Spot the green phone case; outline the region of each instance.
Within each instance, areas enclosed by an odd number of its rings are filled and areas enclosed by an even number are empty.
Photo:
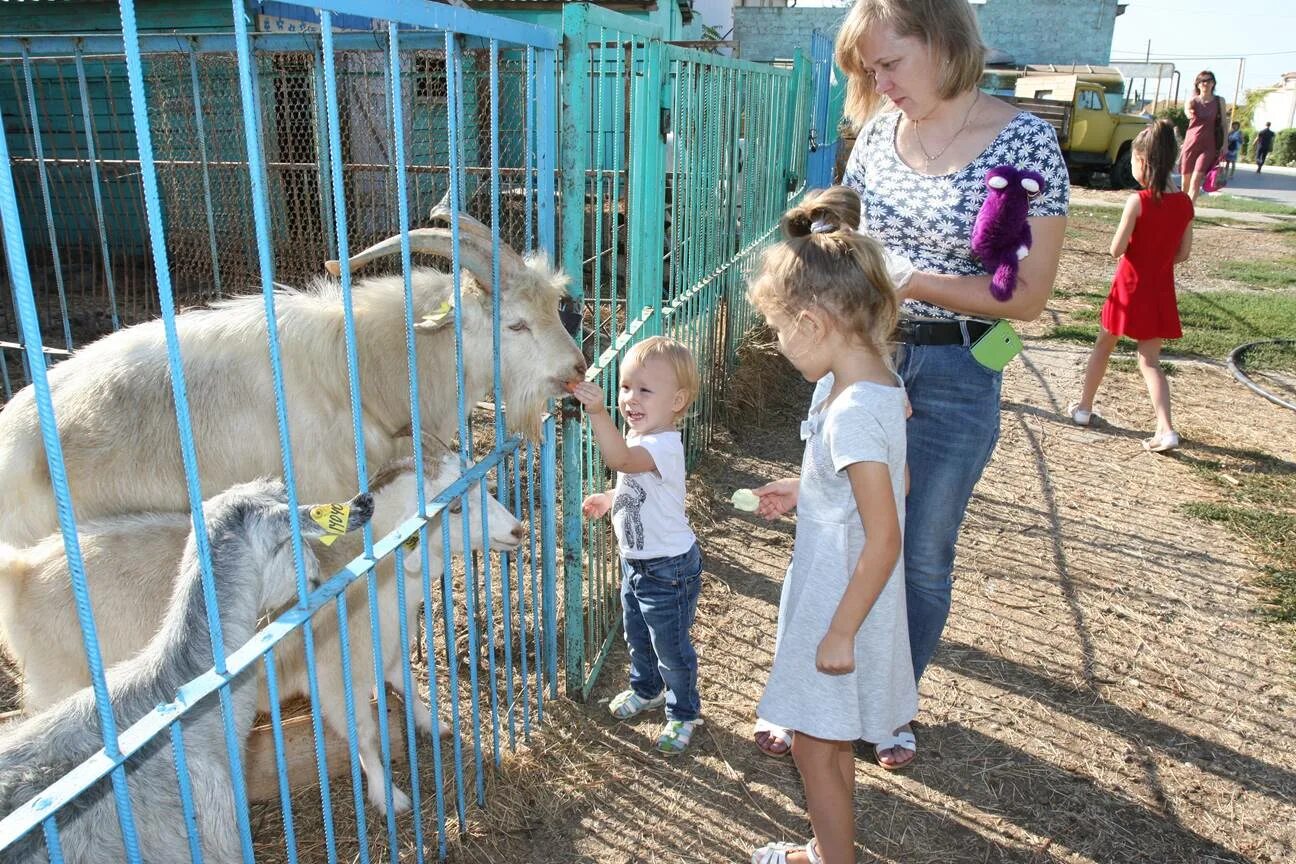
[[[971,355],[983,366],[997,372],[1001,371],[1022,349],[1022,343],[1011,325],[1005,320],[1000,319],[971,346]]]

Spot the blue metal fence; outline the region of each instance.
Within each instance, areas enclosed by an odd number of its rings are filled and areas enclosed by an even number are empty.
[[[127,861],[145,861],[126,777],[152,743],[168,739],[194,860],[201,860],[183,732],[199,706],[219,699],[241,857],[299,861],[302,830],[322,833],[327,861],[389,857],[412,842],[416,859],[447,854],[447,840],[472,799],[484,804],[486,767],[527,737],[557,689],[557,626],[554,420],[545,420],[536,442],[509,431],[500,269],[515,260],[510,244],[555,254],[556,34],[543,28],[446,6],[401,0],[384,4],[385,32],[336,33],[333,15],[372,15],[372,5],[352,0],[318,0],[320,33],[267,36],[248,34],[240,0],[234,0],[234,36],[141,37],[131,0],[122,0],[120,37],[0,39],[13,87],[0,90],[0,113],[8,133],[0,141],[0,202],[14,315],[7,325],[6,397],[30,380],[98,710],[102,750],[0,821],[0,858],[35,831],[43,837],[40,860],[63,861],[61,838],[82,814],[66,805],[110,784]],[[114,717],[91,601],[96,581],[80,559],[77,523],[85,508],[72,495],[58,392],[51,389],[46,363],[121,325],[151,316],[160,311],[185,486],[201,567],[215,667],[145,717]],[[375,436],[392,433],[375,427],[363,394],[359,336],[364,326],[346,259],[355,248],[398,234],[404,293],[404,343],[388,347],[407,367],[409,436],[419,493],[417,510],[383,538],[365,529],[363,553],[312,593],[295,508],[306,453],[291,420],[294,402],[311,396],[289,388],[292,321],[277,318],[279,279],[299,284],[328,258],[341,258],[338,296],[345,337],[342,355],[323,358],[345,381],[353,454],[326,457],[354,464],[354,483],[330,495],[336,501],[369,487]],[[223,644],[201,502],[218,491],[194,421],[178,304],[237,294],[257,284],[264,300],[265,343],[280,451],[262,473],[283,474],[293,515],[299,600],[243,646]],[[339,639],[346,705],[351,814],[335,792],[315,670],[312,617],[329,606],[342,635],[361,595],[368,600],[388,817],[366,810],[355,717],[368,708],[370,694],[353,692],[349,639]],[[460,268],[473,269],[466,222],[450,219],[449,262],[455,367],[446,369],[455,420],[426,414],[429,369],[420,352],[410,229],[444,193],[451,211],[476,214],[489,229],[488,280],[478,265],[469,287]],[[391,560],[402,573],[405,543],[420,540],[426,662],[412,667],[409,654],[420,638],[405,627],[406,581],[397,576],[406,751],[415,819],[399,827],[390,783],[393,746],[384,690],[376,567]],[[236,679],[265,671],[280,810],[277,838],[254,832],[230,693]],[[290,788],[275,661],[282,642],[299,631],[307,655],[318,809]],[[529,519],[529,531],[517,551],[451,558],[452,530],[471,548],[475,529],[490,537],[484,480],[490,476],[505,507]],[[491,384],[475,393],[465,378],[465,301],[490,281]],[[431,498],[424,495],[423,432],[456,431],[460,478]],[[434,736],[417,747],[414,707],[421,679],[429,692]],[[441,585],[428,552],[429,522],[441,517]],[[105,321],[78,320],[78,300],[106,297]],[[51,136],[52,90],[57,90],[68,126]],[[470,506],[480,494],[481,526],[469,524]],[[446,745],[436,733],[445,716],[452,726]]]

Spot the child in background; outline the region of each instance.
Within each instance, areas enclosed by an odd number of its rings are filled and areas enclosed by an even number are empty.
[[[607,411],[602,390],[588,381],[574,387],[573,395],[586,409],[606,466],[618,472],[615,489],[587,496],[581,509],[586,518],[597,519],[611,512],[622,563],[623,622],[631,660],[630,688],[613,697],[608,708],[617,719],[627,719],[664,705],[667,720],[657,740],[658,750],[667,755],[679,754],[689,746],[694,729],[702,723],[697,682],[697,657],[689,636],[701,587],[702,557],[685,512],[685,452],[677,424],[685,415],[700,390],[696,363],[687,347],[673,339],[653,335],[632,347],[622,360],[617,405],[629,431],[624,438]]]
[[[1172,425],[1168,383],[1159,362],[1162,340],[1181,338],[1182,332],[1175,293],[1173,266],[1190,258],[1194,207],[1186,193],[1173,190],[1169,176],[1178,150],[1172,122],[1162,119],[1138,134],[1132,145],[1133,174],[1144,190],[1129,196],[1110,248],[1111,255],[1119,259],[1113,284],[1102,311],[1100,332],[1087,364],[1081,397],[1067,409],[1074,424],[1089,425],[1093,415],[1093,400],[1107,368],[1109,357],[1122,335],[1136,340],[1139,368],[1145,380],[1156,415],[1156,434],[1142,442],[1145,448],[1156,453],[1178,448],[1180,440]]]
[[[1240,122],[1234,121],[1231,126],[1231,130],[1227,137],[1227,144],[1224,159],[1226,170],[1225,175],[1230,181],[1236,172],[1237,161],[1242,145],[1242,134],[1240,130]]]
[[[797,864],[854,861],[854,740],[884,741],[914,717],[918,705],[908,640],[902,546],[906,446],[904,389],[888,362],[887,342],[896,324],[898,303],[879,244],[853,231],[848,216],[832,205],[838,191],[831,189],[808,198],[782,218],[783,241],[766,253],[760,276],[750,285],[751,300],[777,334],[779,349],[806,379],[818,382],[809,415],[800,430],[806,444],[800,477],[779,480],[755,490],[761,500],[757,513],[772,518],[797,508],[795,547],[782,591],[775,658],[757,715],[793,732],[792,754],[802,778],[814,837],[804,847],[774,842],[753,852],[752,864]]]

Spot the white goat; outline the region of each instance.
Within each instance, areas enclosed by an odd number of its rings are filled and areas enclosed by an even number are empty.
[[[78,533],[105,665],[131,657],[150,639],[161,622],[187,537],[188,513],[118,517],[86,524]],[[24,709],[36,712],[90,683],[61,535],[53,535],[26,551],[0,547],[0,624],[9,637],[8,649],[23,671],[25,683]],[[357,705],[357,739],[371,804],[385,812],[379,730],[368,700],[375,690],[366,581],[358,579],[347,592],[352,680]],[[313,619],[316,658],[329,658],[316,664],[323,718],[330,730],[345,741],[348,727],[336,616],[326,608]],[[412,458],[390,462],[372,478],[374,537],[386,536],[417,510],[417,476]],[[390,682],[404,695],[399,636],[399,612],[391,557],[376,567],[383,668]],[[524,535],[521,523],[493,497],[486,500],[490,539],[483,542],[479,486],[466,492],[471,548],[515,549]],[[280,698],[309,692],[303,638],[296,633],[279,645],[276,655]],[[363,540],[358,536],[338,539],[333,545],[311,544],[323,574],[330,577],[363,551]],[[419,554],[410,551],[405,557],[409,632],[416,639],[418,605],[423,598]],[[427,501],[461,477],[454,455],[429,461],[424,486]],[[442,535],[438,519],[427,528],[433,585],[443,572]],[[432,724],[428,708],[417,697],[412,703],[419,730],[431,735]],[[454,516],[450,532],[452,553],[463,552],[462,516]],[[410,801],[402,790],[393,788],[397,812],[408,809]],[[263,689],[258,707],[268,711],[268,695]],[[458,498],[447,509],[457,515],[463,509]]]
[[[450,274],[420,267],[411,274],[422,427],[448,441],[456,426],[456,353],[453,320],[457,314],[463,329],[464,397],[468,405],[487,394],[493,379],[492,293],[497,287],[501,310],[499,366],[509,425],[537,437],[547,400],[585,372],[585,359],[560,322],[559,306],[568,279],[541,256],[524,259],[506,246],[500,246],[500,285],[492,286],[489,228],[461,215],[461,262],[466,271],[460,308],[448,312],[454,296]],[[128,513],[184,511],[187,502],[162,321],[131,326],[89,344],[50,370],[49,380],[76,516],[85,520]],[[210,490],[282,472],[263,300],[254,294],[176,316],[202,486]],[[336,281],[320,279],[310,292],[279,292],[276,306],[297,488],[304,500],[340,499],[356,486],[341,293]],[[400,274],[358,280],[353,295],[365,451],[369,465],[381,465],[410,452],[401,437],[411,426],[405,340],[405,291]],[[32,388],[28,385],[0,410],[0,542],[25,547],[57,530],[56,513]],[[450,230],[439,227],[410,231],[413,251],[450,257]],[[397,251],[400,238],[393,238],[357,255],[353,266]]]
[[[278,481],[259,480],[233,487],[203,504],[224,642],[231,650],[253,636],[260,613],[296,597],[296,573],[291,544],[290,516],[284,488]],[[140,654],[108,670],[107,685],[118,721],[124,729],[163,702],[174,700],[178,687],[210,668],[213,662],[195,543],[191,534],[186,543],[182,563],[162,628]],[[100,749],[101,741],[93,692],[87,687],[30,719],[5,727],[0,743],[0,814],[8,814]],[[185,747],[204,859],[215,864],[241,862],[229,770],[218,700],[209,697],[183,719]],[[143,861],[174,862],[189,858],[169,736],[160,735],[128,761],[128,781]],[[106,777],[62,808],[57,817],[64,860],[76,864],[97,864],[124,859],[115,803]],[[256,674],[240,676],[233,685],[234,720],[239,738],[245,738],[255,712]],[[0,855],[7,862],[46,862],[40,830],[30,832]],[[346,530],[358,529],[372,515],[372,497],[365,495],[352,500]],[[321,536],[325,530],[309,518],[310,506],[300,508],[302,536]],[[304,551],[309,579],[318,579],[318,565],[308,549]]]

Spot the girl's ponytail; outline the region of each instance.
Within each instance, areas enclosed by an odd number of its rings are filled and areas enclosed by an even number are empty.
[[[861,203],[857,193],[847,187],[837,186],[807,194],[801,203],[785,212],[780,225],[784,240],[765,251],[760,271],[749,287],[749,298],[762,313],[778,310],[793,318],[812,305],[828,309],[838,324],[882,355],[897,321],[898,302],[881,247],[876,241],[857,232],[861,216]]]
[[[1156,197],[1169,190],[1170,176],[1178,157],[1178,144],[1173,123],[1168,118],[1160,118],[1139,133],[1132,145],[1132,152],[1138,154],[1145,162],[1149,179],[1148,186]]]

